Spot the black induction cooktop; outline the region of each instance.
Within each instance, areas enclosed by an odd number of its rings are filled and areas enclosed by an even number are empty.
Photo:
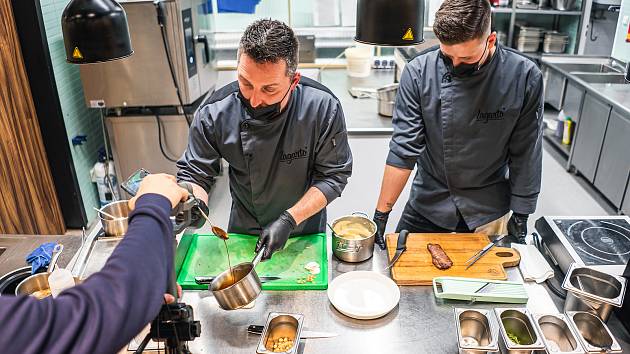
[[[536,228],[554,258],[565,272],[569,265],[574,262],[580,265],[603,267],[612,274],[621,274],[621,272],[630,261],[630,218],[625,216],[578,217],[543,217],[536,221]]]
[[[564,219],[562,220],[553,220],[583,261],[585,265],[598,265],[602,264],[623,265],[627,264],[630,259],[630,223],[623,219],[592,220]]]

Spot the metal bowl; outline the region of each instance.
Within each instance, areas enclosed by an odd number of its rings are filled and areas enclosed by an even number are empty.
[[[121,200],[106,205],[99,210],[116,217],[115,219],[110,218],[102,213],[99,212],[99,217],[105,233],[108,236],[122,236],[126,234],[128,227],[128,217],[130,212],[128,204],[128,200]]]

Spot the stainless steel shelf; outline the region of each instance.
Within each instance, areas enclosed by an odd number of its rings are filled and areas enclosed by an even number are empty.
[[[513,9],[510,7],[492,7],[492,12],[495,13],[500,13],[509,14],[511,13]]]

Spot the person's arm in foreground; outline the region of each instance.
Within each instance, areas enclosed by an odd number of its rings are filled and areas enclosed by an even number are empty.
[[[187,192],[176,184],[174,176],[162,175],[150,175],[143,180],[136,198],[129,203],[136,208],[131,214],[128,232],[114,251],[101,271],[92,275],[82,284],[66,290],[57,297],[38,300],[30,296],[0,297],[0,348],[7,353],[115,353],[130,341],[148,323],[157,315],[163,302],[166,289],[168,269],[173,266],[173,241],[172,226],[169,216],[172,207],[187,196]]]

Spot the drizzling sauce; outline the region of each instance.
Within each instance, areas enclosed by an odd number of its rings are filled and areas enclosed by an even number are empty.
[[[224,286],[226,287],[232,285],[235,281],[234,272],[232,267],[231,264],[229,249],[228,245],[227,244],[227,239],[223,239],[225,245],[228,263],[229,268],[230,272],[230,278],[228,282],[226,283],[230,285]]]

